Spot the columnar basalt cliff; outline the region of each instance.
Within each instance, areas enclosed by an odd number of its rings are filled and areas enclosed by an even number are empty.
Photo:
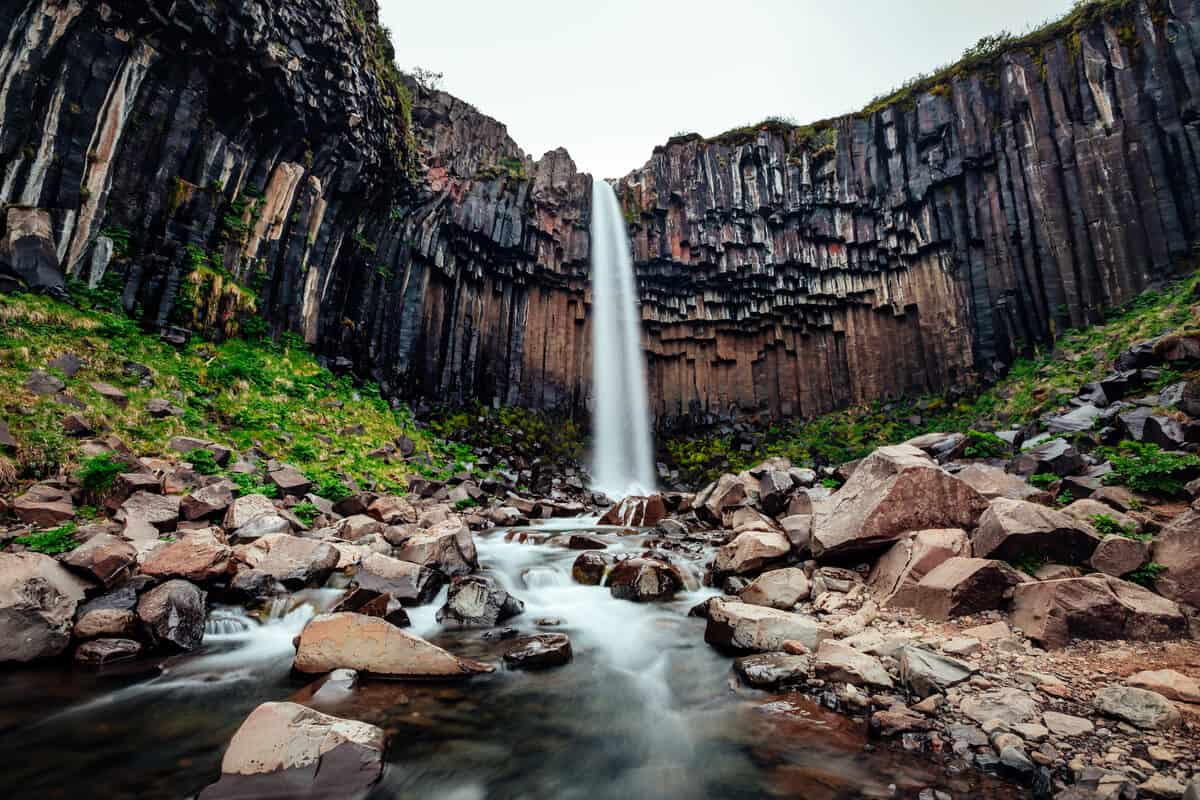
[[[522,153],[499,122],[398,72],[373,0],[229,0],[217,10],[204,0],[16,0],[0,9],[0,279],[53,290],[68,276],[121,291],[124,306],[151,328],[184,327],[219,336],[252,326],[300,335],[332,364],[378,382],[390,396],[454,403],[478,401],[587,412],[591,398],[588,320],[589,183],[562,149],[534,160]],[[1196,0],[1105,2],[1047,32],[903,92],[859,114],[804,127],[773,123],[706,138],[676,137],[619,184],[637,259],[653,410],[661,420],[724,414],[806,415],[877,397],[952,388],[1003,366],[1023,349],[1090,320],[1183,267],[1200,230],[1197,106],[1200,3]]]
[[[1029,344],[1049,341],[1056,330],[1084,325],[1180,268],[1200,232],[1200,163],[1197,159],[1200,28],[1196,2],[1143,2],[1082,18],[978,65],[927,81],[868,112],[802,128],[774,122],[715,137],[680,136],[657,150],[647,165],[622,179],[621,190],[634,241],[651,361],[651,390],[660,414],[751,412],[807,415],[887,395],[946,389],[1007,362]]]

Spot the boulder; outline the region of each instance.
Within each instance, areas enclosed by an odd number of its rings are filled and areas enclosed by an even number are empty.
[[[835,640],[826,640],[821,642],[815,656],[814,671],[820,677],[826,680],[849,683],[854,685],[885,689],[893,688],[893,681],[886,670],[878,659]]]
[[[251,494],[236,498],[229,506],[223,518],[222,525],[227,531],[234,531],[241,528],[256,517],[266,514],[274,514],[276,510],[273,501],[262,494]]]
[[[1027,693],[1015,688],[997,688],[964,698],[960,704],[960,709],[963,714],[978,723],[983,724],[996,719],[1010,726],[1022,723],[1037,721],[1039,714],[1039,704]]]
[[[1078,521],[1055,509],[1024,501],[997,498],[991,502],[989,507],[979,520],[979,525],[973,536],[972,541],[975,556],[1014,561],[1030,556],[1066,563],[1084,563],[1090,558],[1100,541],[1100,537],[1089,525]]]
[[[285,496],[302,497],[309,492],[313,485],[312,481],[297,469],[289,465],[284,465],[279,468],[268,473],[268,479],[278,488],[281,495]]]
[[[54,559],[41,553],[0,553],[0,643],[0,662],[26,662],[63,653],[69,643],[74,613],[79,602],[83,600],[87,584],[67,571]]]
[[[956,473],[955,477],[971,486],[985,498],[991,500],[1000,497],[1017,500],[1023,500],[1043,504],[1050,504],[1054,498],[1049,493],[1032,485],[1019,476],[1010,473],[1001,468],[981,463],[972,463]]]
[[[605,513],[600,519],[598,524],[626,527],[652,527],[665,518],[667,513],[662,495],[656,494],[648,496],[627,496]]]
[[[24,383],[24,388],[31,393],[40,396],[46,397],[57,394],[65,389],[66,385],[62,380],[41,369],[34,369]]]
[[[121,504],[120,511],[124,519],[139,519],[161,531],[167,532],[175,530],[179,519],[181,497],[174,495],[165,495],[144,491],[137,491]]]
[[[781,470],[766,470],[760,477],[760,505],[764,513],[773,516],[777,516],[781,514],[788,508],[791,495],[797,484],[789,472]]]
[[[379,617],[400,628],[408,627],[412,622],[400,602],[388,594],[383,594],[370,590],[357,587],[347,591],[332,609],[330,613],[351,612],[368,616]]]
[[[430,602],[435,598],[444,582],[440,573],[426,566],[376,553],[372,553],[363,559],[354,577],[358,586],[375,591],[389,594],[407,606],[422,605]]]
[[[310,584],[323,584],[338,564],[340,556],[337,548],[327,542],[285,534],[268,534],[235,549],[236,559],[250,569],[263,573],[290,589],[298,589]]]
[[[1156,692],[1127,686],[1108,686],[1097,692],[1093,702],[1094,707],[1102,714],[1122,720],[1139,728],[1152,730],[1176,728],[1180,723],[1181,715],[1172,702]]]
[[[207,528],[190,532],[175,542],[155,548],[144,559],[140,569],[143,573],[159,579],[180,578],[197,583],[204,583],[224,577],[228,572],[233,550],[216,533],[216,529]]]
[[[746,472],[738,474],[724,474],[715,482],[702,489],[696,496],[694,505],[697,515],[705,522],[720,526],[726,512],[740,506],[757,504],[759,495],[759,480]]]
[[[901,444],[920,449],[940,463],[945,463],[960,456],[968,444],[967,438],[964,434],[956,432],[947,433],[935,432],[914,437]]]
[[[336,522],[335,527],[339,538],[349,541],[355,541],[374,534],[381,533],[392,528],[387,528],[375,518],[363,513],[348,516]],[[408,526],[394,526],[398,528]]]
[[[337,613],[315,616],[302,630],[293,666],[295,670],[305,673],[320,673],[342,668],[350,668],[371,676],[405,679],[443,679],[464,678],[494,669],[486,664],[459,658],[417,636],[410,634],[380,618],[351,613]]]
[[[524,604],[501,587],[491,578],[479,575],[468,575],[455,577],[449,588],[446,602],[436,613],[436,620],[447,628],[493,628],[497,623],[521,614],[524,609]]]
[[[383,495],[371,502],[367,508],[366,513],[386,525],[411,524],[417,522],[417,512],[407,499],[394,495]]]
[[[103,666],[108,664],[133,659],[142,653],[143,646],[140,642],[127,638],[98,638],[79,644],[74,653],[74,658],[77,662],[92,666]]]
[[[791,552],[791,544],[784,535],[776,531],[747,531],[738,535],[734,540],[717,551],[714,563],[714,570],[721,574],[744,574],[756,571],[768,564],[785,558]]]
[[[472,572],[478,565],[477,554],[472,534],[468,527],[458,518],[450,518],[410,537],[396,552],[397,558],[433,568],[451,577]]]
[[[130,609],[97,607],[91,608],[85,606],[78,612],[73,629],[74,636],[80,639],[103,637],[131,637],[137,634],[138,619],[135,612]]]
[[[1152,561],[1163,566],[1155,581],[1155,588],[1160,594],[1177,602],[1200,608],[1200,508],[1193,508],[1177,517],[1155,537],[1152,549]]]
[[[337,718],[291,702],[268,702],[257,707],[242,724],[232,738],[223,758],[220,779],[199,793],[200,800],[241,800],[245,798],[288,798],[316,800],[348,800],[364,796],[382,775],[386,737],[383,729],[361,722]]]
[[[935,653],[929,650],[913,645],[906,645],[898,650],[897,654],[900,670],[900,681],[907,690],[921,697],[926,697],[938,693],[944,693],[946,689],[968,680],[975,671],[970,665],[957,659]]]
[[[966,533],[959,529],[935,529],[917,532],[910,537],[897,542],[877,561],[868,579],[868,587],[880,605],[895,607],[913,607],[916,601],[916,586],[926,574],[947,559],[970,554],[970,544]]]
[[[801,642],[810,650],[816,650],[820,643],[830,635],[813,617],[735,601],[713,600],[709,602],[705,641],[713,645],[737,651],[770,652],[781,650],[785,641],[793,640]]]
[[[1049,432],[1058,434],[1083,432],[1092,430],[1095,423],[1102,413],[1102,409],[1091,403],[1085,403],[1066,413],[1049,417],[1046,421],[1046,427]]]
[[[806,556],[811,553],[811,539],[812,517],[811,513],[791,514],[779,520],[779,524],[790,544],[793,551],[799,556]]]
[[[109,533],[99,533],[65,555],[63,561],[67,566],[108,587],[115,585],[130,575],[137,565],[137,550],[123,538]]]
[[[36,484],[13,501],[11,508],[13,514],[24,523],[44,528],[53,528],[72,520],[75,515],[75,509],[70,493],[63,489],[45,484]]]
[[[1200,680],[1171,669],[1140,671],[1126,678],[1127,685],[1155,692],[1168,699],[1185,703],[1200,705]]]
[[[172,579],[148,591],[141,596],[137,605],[137,615],[155,643],[161,646],[169,645],[182,650],[192,650],[199,646],[203,638],[206,609],[206,593],[186,580]]]
[[[1013,462],[1013,468],[1016,473],[1026,477],[1035,474],[1052,473],[1064,478],[1086,467],[1086,462],[1076,449],[1063,439],[1057,438],[1040,444],[1020,454]]]
[[[582,553],[575,559],[572,568],[572,577],[579,584],[597,586],[602,584],[608,565],[607,557],[597,552],[591,551]]]
[[[1121,535],[1109,534],[1103,538],[1089,560],[1090,566],[1098,572],[1117,577],[1125,575],[1138,569],[1149,560],[1151,546],[1149,542],[1131,539]]]
[[[605,584],[609,587],[611,595],[616,598],[638,602],[665,601],[672,599],[676,593],[684,588],[684,578],[677,568],[663,560],[644,557],[622,560],[614,565],[606,577]]]
[[[234,486],[232,482],[227,480],[221,480],[198,489],[180,499],[180,513],[183,518],[190,521],[214,518],[223,515],[234,501],[233,490]]]
[[[549,633],[519,638],[513,642],[503,656],[506,666],[512,669],[541,669],[565,665],[571,661],[573,656],[569,638],[563,633]]]
[[[809,580],[802,569],[789,567],[773,570],[763,573],[753,580],[739,595],[739,600],[744,603],[786,610],[790,610],[800,601],[808,598],[811,590]]]
[[[945,472],[920,450],[907,445],[879,448],[861,462],[845,484],[827,500],[815,506],[812,533],[812,553],[820,559],[878,549],[914,531],[936,528],[971,528],[987,507],[987,501],[970,486]]]
[[[978,613],[982,611],[999,608],[1003,605],[1011,589],[1029,579],[1002,561],[978,558],[953,557],[944,561],[924,576],[916,586],[914,607],[924,616],[930,619],[944,619]]]
[[[773,687],[783,684],[796,684],[803,683],[812,669],[813,663],[812,657],[807,655],[795,655],[784,652],[747,655],[735,660],[734,667],[738,674],[750,685],[765,688]]]
[[[282,534],[290,534],[294,530],[290,521],[280,513],[269,513],[255,517],[241,527],[235,530],[230,536],[241,541],[250,541],[264,536]]]
[[[1063,647],[1073,639],[1160,641],[1186,636],[1188,622],[1176,604],[1136,585],[1108,576],[1093,575],[1085,577],[1023,583],[1015,588],[1012,609],[1012,622],[1031,638],[1048,648]]]

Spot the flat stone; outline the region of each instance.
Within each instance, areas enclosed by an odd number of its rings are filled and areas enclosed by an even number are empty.
[[[101,638],[81,643],[76,649],[74,656],[75,660],[81,663],[96,666],[102,666],[108,664],[132,659],[140,655],[144,646],[138,641],[126,638]]]
[[[494,669],[490,666],[466,659],[461,659],[415,635],[408,633],[380,618],[351,613],[338,613],[315,616],[302,631],[293,667],[299,672],[318,673],[341,668],[355,669],[361,673],[375,676],[407,679],[426,678],[465,678]]]
[[[731,601],[715,600],[708,603],[708,621],[705,633],[705,641],[713,645],[743,651],[768,652],[779,651],[787,639],[801,642],[810,650],[816,650],[822,640],[830,633],[811,617],[766,607]]]
[[[971,666],[960,660],[940,655],[922,648],[910,645],[900,649],[898,655],[901,683],[910,691],[922,697],[941,692],[970,678],[974,671]]]
[[[749,655],[736,659],[733,667],[749,685],[760,687],[771,687],[786,683],[802,683],[812,668],[812,657],[807,655],[795,655],[784,652]]]
[[[1047,729],[1056,736],[1073,737],[1077,736],[1088,735],[1094,732],[1095,727],[1091,721],[1084,718],[1047,710],[1043,715],[1043,721]]]
[[[504,655],[505,665],[513,669],[541,669],[565,665],[572,660],[572,652],[569,638],[563,633],[548,633],[516,639]]]
[[[1142,729],[1168,729],[1177,727],[1182,719],[1180,713],[1168,699],[1153,691],[1125,686],[1108,686],[1097,692],[1093,704],[1100,713],[1122,720]]]
[[[289,465],[286,465],[268,474],[268,479],[279,489],[281,494],[287,496],[303,497],[312,487],[312,481],[297,469]]]
[[[739,600],[744,603],[771,607],[783,610],[790,610],[799,602],[809,597],[811,587],[807,577],[802,569],[788,567],[764,572],[752,581],[739,595]]]
[[[817,650],[813,668],[817,675],[827,680],[851,683],[855,685],[889,689],[895,685],[878,659],[834,640],[821,641]]]
[[[1125,684],[1155,692],[1171,700],[1193,704],[1200,704],[1200,680],[1172,669],[1155,670],[1141,671],[1126,678]]]
[[[1010,725],[1025,722],[1035,721],[1039,715],[1038,703],[1027,693],[1014,688],[998,688],[964,698],[960,704],[960,709],[964,715],[980,724],[994,720],[1000,720]]]

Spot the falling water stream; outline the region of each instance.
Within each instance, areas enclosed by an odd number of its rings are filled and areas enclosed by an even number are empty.
[[[640,318],[628,234],[615,191],[606,181],[593,180],[591,229],[593,393],[594,397],[592,486],[613,497],[653,492],[655,479]]]

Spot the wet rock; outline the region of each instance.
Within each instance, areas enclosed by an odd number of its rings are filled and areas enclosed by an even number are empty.
[[[180,514],[180,496],[165,495],[143,491],[137,491],[121,504],[120,511],[124,519],[138,519],[153,526],[160,531],[168,532],[175,530]]]
[[[201,644],[204,630],[206,593],[186,580],[174,579],[149,590],[140,597],[137,607],[138,616],[156,644],[173,646],[181,650],[193,650]]]
[[[430,568],[410,561],[394,558],[373,552],[361,562],[354,578],[358,586],[375,591],[389,594],[407,605],[421,605],[431,602],[436,596],[444,582],[441,574]]]
[[[890,738],[904,734],[928,731],[933,729],[934,723],[920,714],[902,706],[879,711],[871,715],[869,726],[873,734],[885,738]]]
[[[52,558],[38,553],[0,553],[0,643],[0,662],[26,662],[63,653],[69,643],[73,618],[77,606],[83,599],[87,584],[71,574]]]
[[[763,573],[756,578],[743,590],[739,593],[739,600],[744,603],[788,610],[794,607],[800,601],[808,598],[811,590],[808,578],[802,569],[794,568],[780,568]]]
[[[315,616],[302,631],[293,667],[299,672],[318,673],[348,667],[368,675],[407,679],[430,678],[464,678],[494,669],[488,665],[457,657],[417,636],[410,634],[380,618],[351,613],[338,613]]]
[[[412,524],[417,522],[417,513],[409,501],[404,498],[393,495],[383,495],[370,503],[366,510],[367,514],[386,525]]]
[[[938,528],[971,528],[987,507],[987,501],[970,486],[945,472],[919,450],[908,445],[879,448],[862,461],[844,486],[814,509],[812,551],[819,559],[880,548],[914,531]]]
[[[102,533],[90,538],[83,544],[66,554],[63,561],[67,566],[100,583],[106,587],[110,587],[123,580],[131,574],[137,563],[137,551],[133,546],[119,536],[106,533]]]
[[[78,611],[73,629],[74,636],[81,639],[101,637],[131,637],[136,635],[138,620],[135,612],[131,609],[94,606],[90,603]]]
[[[775,531],[748,531],[738,535],[733,541],[717,550],[713,568],[719,573],[728,573],[743,574],[753,572],[769,564],[785,558],[791,551],[791,544],[784,535]]]
[[[1015,688],[998,688],[964,698],[959,707],[964,715],[981,724],[995,720],[999,720],[1010,725],[1035,721],[1040,717],[1038,703],[1027,693]]]
[[[1108,576],[1085,577],[1025,583],[1015,588],[1011,621],[1027,635],[1049,649],[1063,647],[1074,638],[1083,639],[1157,641],[1182,637],[1187,630],[1187,622],[1175,603],[1133,584]]]
[[[1068,563],[1084,563],[1090,558],[1100,541],[1100,536],[1089,526],[1059,511],[1029,502],[999,498],[992,501],[989,507],[979,520],[979,526],[972,539],[975,556],[993,558],[1012,562],[1031,556]]]
[[[982,611],[999,608],[1003,605],[1010,590],[1028,579],[1004,562],[990,559],[955,557],[944,561],[922,578],[915,590],[915,608],[924,616],[931,619],[944,619],[978,613]]]
[[[505,653],[503,658],[507,667],[514,669],[540,669],[561,666],[571,662],[573,655],[569,639],[565,634],[551,633],[518,638]]]
[[[901,684],[909,691],[921,697],[929,697],[969,679],[974,672],[973,668],[963,661],[938,654],[920,647],[910,645],[901,648],[898,652]]]
[[[684,586],[683,577],[673,565],[657,559],[640,557],[621,561],[614,565],[608,574],[605,582],[614,598],[639,602],[650,602],[671,600]]]
[[[228,590],[231,596],[245,602],[250,603],[269,599],[287,593],[287,589],[269,573],[255,569],[240,568],[229,581]]]
[[[958,528],[920,531],[894,544],[876,563],[868,579],[868,586],[876,599],[882,606],[897,607],[914,607],[916,602],[916,588],[922,577],[949,558],[970,554],[970,545],[966,533]]]
[[[606,557],[598,552],[591,551],[582,553],[575,559],[572,568],[572,578],[578,583],[585,585],[599,586],[603,581],[608,565]]]
[[[979,463],[974,463],[955,473],[955,477],[971,486],[984,497],[989,500],[999,497],[1045,504],[1051,503],[1053,498],[1049,493],[1032,485],[1020,477],[1010,473],[1001,468]]]
[[[662,495],[656,494],[647,497],[639,496],[628,496],[623,499],[600,518],[599,525],[611,525],[627,527],[652,527],[666,517],[666,509]]]
[[[1094,732],[1095,727],[1091,721],[1087,719],[1058,712],[1046,711],[1043,715],[1043,721],[1047,729],[1056,736],[1069,737],[1088,735]]]
[[[1052,473],[1062,477],[1076,473],[1086,466],[1086,462],[1076,449],[1063,439],[1054,439],[1038,445],[1022,453],[1013,462],[1014,471],[1023,476],[1046,473]]]
[[[1200,608],[1200,509],[1190,509],[1175,519],[1155,537],[1152,550],[1152,560],[1165,568],[1155,579],[1155,588],[1161,594],[1175,601]]]
[[[1118,535],[1110,534],[1103,538],[1089,560],[1090,566],[1097,571],[1117,578],[1138,569],[1149,560],[1151,546],[1149,542],[1139,541]]]
[[[177,541],[154,549],[144,560],[141,566],[142,573],[159,579],[180,578],[197,583],[209,582],[223,577],[227,574],[233,551],[216,533],[215,529],[203,529],[187,533]]]
[[[143,647],[140,642],[126,638],[101,638],[81,643],[75,650],[74,659],[78,662],[94,666],[102,666],[108,664],[132,659],[141,654]]]
[[[1097,692],[1093,704],[1097,711],[1108,716],[1123,720],[1139,728],[1152,730],[1173,728],[1178,726],[1181,720],[1181,714],[1170,701],[1161,695],[1148,690],[1125,686],[1108,686]]]
[[[758,687],[772,687],[784,684],[796,684],[803,683],[812,669],[813,663],[810,655],[796,655],[780,652],[750,655],[738,658],[734,662],[734,667],[737,672],[748,684]]]
[[[1200,704],[1200,680],[1171,669],[1141,671],[1126,678],[1125,684],[1154,692],[1168,699],[1191,704]]]
[[[450,585],[446,602],[437,612],[435,619],[444,626],[454,628],[482,628],[493,627],[500,622],[521,614],[524,609],[524,604],[501,587],[492,578],[476,575],[456,577]]]
[[[75,514],[74,505],[69,492],[56,487],[44,484],[36,484],[12,502],[12,511],[22,522],[44,528],[53,528],[72,520]]]
[[[417,533],[408,539],[396,552],[397,558],[433,568],[450,577],[469,573],[478,567],[477,554],[472,534],[466,525],[456,518],[452,518]]]
[[[814,671],[820,677],[826,680],[850,683],[856,685],[888,689],[893,688],[893,681],[879,660],[852,647],[833,640],[821,641],[817,650],[814,662]]]
[[[785,641],[794,640],[802,643],[810,650],[815,651],[821,642],[830,635],[813,617],[734,601],[713,600],[709,602],[705,641],[712,645],[738,651],[770,652],[781,650]]]
[[[291,589],[298,589],[310,584],[323,584],[339,563],[339,552],[334,546],[326,542],[284,534],[267,534],[249,544],[237,547],[235,553],[238,561],[253,570],[267,575]]]
[[[222,525],[227,531],[234,531],[243,527],[256,517],[266,514],[274,514],[276,510],[272,500],[260,494],[251,494],[236,498],[228,508],[223,518]]]
[[[233,482],[226,480],[222,480],[197,489],[180,499],[180,513],[183,518],[190,521],[215,518],[224,514],[229,507],[234,501]]]
[[[259,705],[242,724],[234,735],[222,761],[221,778],[199,794],[200,800],[240,800],[244,798],[307,798],[311,800],[347,800],[364,796],[382,777],[386,737],[383,729],[361,722],[333,717],[294,703],[274,702]]]

